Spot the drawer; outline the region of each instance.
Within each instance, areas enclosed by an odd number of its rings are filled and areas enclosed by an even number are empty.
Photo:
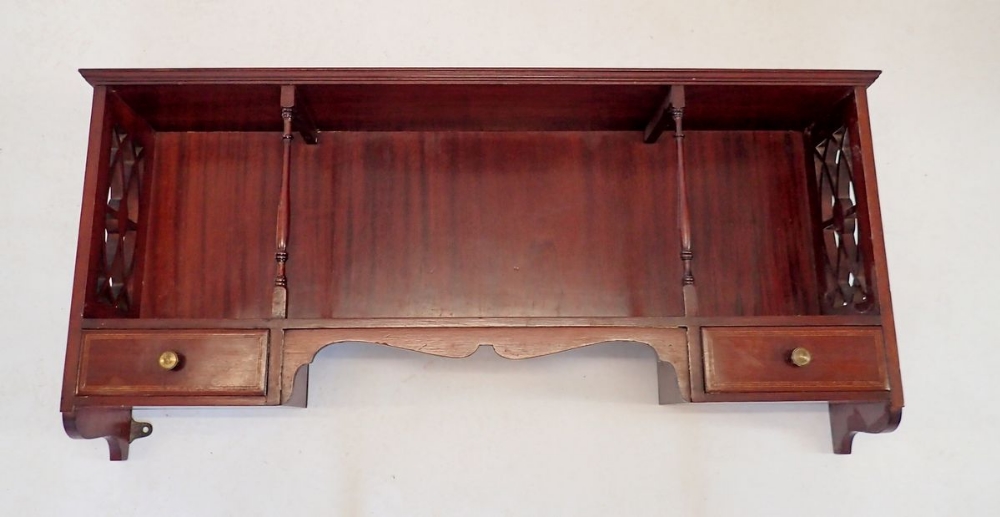
[[[267,330],[212,331],[194,330],[178,331],[85,331],[83,335],[81,362],[78,385],[78,395],[115,395],[170,396],[229,395],[252,396],[265,394],[268,334]],[[167,352],[162,365],[160,358]],[[170,364],[175,356],[177,364]]]
[[[884,391],[889,389],[881,328],[851,327],[768,328],[764,327],[720,327],[702,329],[706,392],[725,393],[823,391]],[[791,359],[795,349],[802,349],[809,353],[797,352],[800,363],[807,357],[808,363],[798,367]]]

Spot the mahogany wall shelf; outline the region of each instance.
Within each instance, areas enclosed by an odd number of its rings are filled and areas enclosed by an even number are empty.
[[[828,401],[835,453],[849,453],[854,433],[890,431],[898,424],[903,404],[865,92],[877,71],[480,69],[200,69],[196,70],[83,70],[94,96],[61,411],[70,436],[107,439],[113,460],[126,459],[131,441],[151,434],[152,425],[132,420],[133,406],[305,405],[309,364],[320,348],[358,340],[449,357],[464,357],[486,344],[508,359],[533,357],[597,343],[638,341],[656,350],[661,404],[727,401]]]

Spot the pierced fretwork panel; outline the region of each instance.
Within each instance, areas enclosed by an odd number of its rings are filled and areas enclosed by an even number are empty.
[[[109,183],[105,200],[103,236],[100,248],[101,256],[98,266],[97,285],[97,300],[113,307],[118,313],[128,314],[135,303],[135,279],[133,273],[135,268],[141,193],[144,173],[144,149],[133,140],[132,136],[119,126],[112,129],[109,168]]]
[[[814,149],[816,184],[820,209],[819,231],[822,235],[821,266],[825,281],[824,288],[823,308],[826,313],[867,312],[873,308],[874,302],[866,275],[861,246],[862,241],[858,221],[858,208],[850,143],[850,133],[846,127],[840,127],[818,143]]]

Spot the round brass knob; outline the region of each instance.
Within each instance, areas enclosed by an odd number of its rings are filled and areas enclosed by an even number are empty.
[[[796,366],[801,367],[807,366],[811,361],[811,354],[806,348],[799,347],[792,350],[790,357],[791,362]]]
[[[173,351],[165,351],[160,355],[158,359],[158,363],[160,367],[166,370],[172,370],[177,367],[180,361],[179,355]]]

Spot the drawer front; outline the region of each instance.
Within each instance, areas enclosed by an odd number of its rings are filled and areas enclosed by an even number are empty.
[[[702,342],[704,357],[706,392],[722,393],[828,391],[884,391],[889,389],[881,328],[844,328],[840,327],[778,328],[722,327],[702,329]],[[795,349],[804,349],[808,354],[797,352],[800,363],[807,354],[809,363],[799,367],[791,360]]]
[[[268,334],[266,330],[213,331],[187,330],[179,331],[84,331],[78,387],[78,395],[203,396],[233,395],[248,396],[265,395]],[[162,366],[160,359],[167,352]],[[176,365],[170,362],[176,356]]]

